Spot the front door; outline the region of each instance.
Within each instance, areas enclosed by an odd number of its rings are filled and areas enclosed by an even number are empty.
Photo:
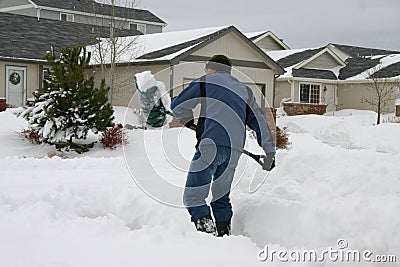
[[[336,95],[335,90],[336,92],[336,86],[334,85],[327,85],[326,88],[327,90],[325,96],[326,100],[325,101],[327,105],[326,113],[327,112],[337,111],[336,110]]]
[[[6,66],[6,92],[7,104],[12,107],[19,107],[25,105],[26,99],[26,67],[22,67]]]

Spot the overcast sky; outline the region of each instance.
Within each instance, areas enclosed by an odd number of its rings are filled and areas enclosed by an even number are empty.
[[[315,0],[290,0],[280,1],[258,0],[211,0],[196,1],[188,0],[170,0],[166,1],[160,0],[136,0],[137,8],[149,10],[162,19],[168,24],[164,31],[184,30],[198,28],[231,25],[235,26],[244,32],[250,32],[270,30],[280,38],[291,48],[307,48],[324,46],[329,43],[334,43],[395,50],[400,51],[400,0],[337,0],[333,1]]]

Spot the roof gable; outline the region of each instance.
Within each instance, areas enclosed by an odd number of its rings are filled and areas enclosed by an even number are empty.
[[[175,61],[179,61],[189,54],[193,53],[215,41],[231,33],[237,36],[242,42],[259,56],[262,58],[265,64],[279,74],[283,74],[284,72],[283,68],[272,59],[263,51],[234,26],[229,26],[229,27],[205,40],[201,45],[195,46],[186,51],[181,55],[176,58]]]
[[[243,34],[247,37],[262,49],[270,51],[273,50],[289,50],[290,48],[280,39],[274,34],[270,31],[266,31],[268,32],[263,32],[247,33]]]
[[[295,69],[303,68],[320,69],[331,69],[335,68],[339,66],[343,67],[346,66],[345,62],[344,62],[333,52],[327,47],[326,47],[308,59],[305,60],[296,66]]]

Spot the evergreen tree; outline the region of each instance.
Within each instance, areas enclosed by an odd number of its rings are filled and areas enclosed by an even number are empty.
[[[31,129],[39,133],[41,141],[51,144],[58,143],[64,143],[73,144],[75,140],[83,140],[87,138],[87,134],[91,130],[96,133],[105,131],[112,124],[113,116],[113,110],[109,102],[107,97],[109,90],[105,85],[104,79],[101,83],[100,88],[94,88],[94,77],[85,78],[85,69],[89,67],[90,55],[84,47],[67,48],[62,48],[58,59],[53,48],[46,56],[48,64],[51,68],[49,77],[45,79],[43,88],[34,92],[35,105],[26,109],[21,115],[28,120]]]

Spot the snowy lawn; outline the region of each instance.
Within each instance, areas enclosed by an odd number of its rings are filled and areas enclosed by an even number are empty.
[[[44,266],[61,266],[279,266],[283,265],[276,255],[264,262],[259,260],[261,249],[294,251],[335,249],[341,251],[348,249],[373,252],[372,259],[377,255],[395,255],[400,262],[400,141],[400,123],[386,123],[375,127],[375,112],[347,110],[324,116],[285,116],[278,118],[278,126],[287,127],[291,144],[290,150],[278,150],[277,165],[260,189],[252,194],[248,193],[265,175],[258,165],[243,155],[239,164],[234,188],[231,195],[234,211],[232,236],[219,238],[196,232],[185,209],[161,203],[179,204],[181,196],[178,192],[160,192],[154,173],[160,174],[171,184],[182,186],[185,180],[185,170],[194,151],[194,133],[186,129],[134,130],[128,132],[130,143],[123,149],[105,150],[98,144],[88,153],[81,155],[70,153],[64,158],[46,156],[55,148],[45,145],[33,145],[16,134],[26,126],[25,121],[15,117],[8,111],[0,113],[0,171],[0,266]],[[374,262],[351,263],[330,260],[328,256],[319,263],[302,262],[294,264],[287,254],[286,259],[297,266],[355,266],[377,266]],[[172,162],[182,162],[181,166],[175,166],[165,158],[162,147],[168,148]],[[260,152],[253,139],[248,141],[248,148],[254,152]],[[339,239],[347,240],[348,247],[341,250],[336,246]],[[117,121],[123,121],[124,109],[117,108]],[[135,118],[130,112],[125,122],[135,124]],[[149,191],[140,188],[156,190],[151,193],[158,201],[149,196]],[[395,266],[392,262],[382,266]]]

